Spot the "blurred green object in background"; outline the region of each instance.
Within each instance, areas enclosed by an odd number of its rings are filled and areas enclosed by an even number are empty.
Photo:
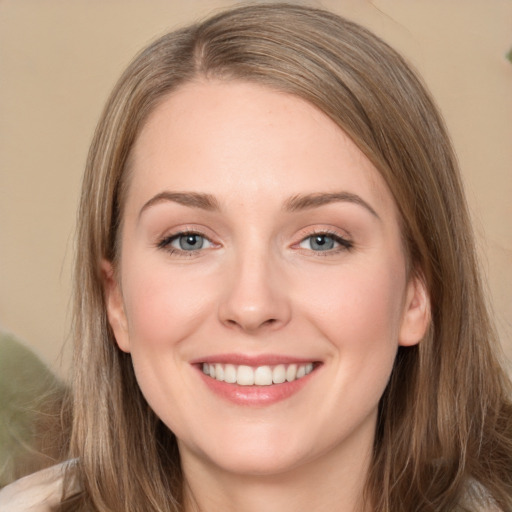
[[[46,443],[50,433],[55,440],[55,428],[60,422],[60,410],[66,387],[32,351],[13,335],[0,331],[0,488],[22,476],[52,464],[58,456],[61,447]]]

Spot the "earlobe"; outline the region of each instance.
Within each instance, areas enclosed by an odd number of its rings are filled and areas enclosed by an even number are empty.
[[[117,344],[122,351],[126,352],[130,352],[129,345],[129,341],[127,321],[123,300],[122,293],[111,262],[106,260],[102,260],[101,265],[104,293],[108,319],[116,340]]]
[[[406,300],[404,306],[404,311],[398,340],[400,346],[412,346],[418,344],[424,336],[430,323],[431,317],[430,300],[424,280],[421,275],[417,275],[411,277],[407,286],[406,295]]]

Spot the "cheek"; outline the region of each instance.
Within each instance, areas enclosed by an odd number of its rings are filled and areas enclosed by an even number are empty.
[[[343,403],[347,399],[355,411],[363,404],[370,408],[378,403],[390,376],[398,346],[398,338],[402,314],[403,297],[405,288],[405,270],[399,265],[364,265],[342,269],[337,274],[317,275],[314,288],[310,285],[308,290],[302,293],[303,297],[316,297],[304,303],[302,309],[307,318],[330,344],[334,372],[333,377],[333,387],[338,390],[335,399]],[[325,293],[317,293],[322,289]]]
[[[172,271],[164,265],[149,265],[148,268],[133,272],[126,276],[123,292],[128,322],[128,327],[133,351],[143,347],[145,350],[169,348],[185,338],[195,330],[209,308],[211,297],[205,291],[213,288],[208,282],[208,277],[197,274],[192,274],[174,269]]]
[[[179,431],[183,414],[187,414],[187,408],[170,408],[169,404],[182,404],[182,397],[190,394],[188,375],[189,365],[183,365],[190,339],[194,338],[211,310],[211,298],[198,287],[198,281],[202,282],[205,289],[204,278],[191,279],[190,273],[170,270],[168,266],[153,264],[144,268],[139,263],[137,272],[129,272],[125,277],[123,292],[128,323],[128,332],[133,365],[140,389],[151,407],[173,431]],[[194,421],[194,418],[188,418],[185,423]]]
[[[376,342],[380,339],[397,339],[398,335],[405,289],[405,272],[400,265],[361,265],[342,268],[335,272],[327,272],[323,269],[312,278],[305,280],[297,295],[303,303],[302,309],[307,316],[318,321],[331,332],[330,338],[342,337],[347,343]]]

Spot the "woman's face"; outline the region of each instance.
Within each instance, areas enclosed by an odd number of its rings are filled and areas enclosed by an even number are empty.
[[[408,278],[397,213],[393,198],[376,169],[340,128],[317,109],[299,98],[250,83],[206,81],[187,85],[170,95],[150,116],[134,145],[130,180],[123,217],[120,266],[116,281],[109,262],[103,262],[109,317],[120,349],[130,353],[141,390],[153,410],[177,436],[183,464],[204,466],[238,473],[273,474],[331,458],[364,460],[372,446],[378,403],[388,381],[398,346],[415,344],[422,338],[428,319],[428,301],[420,281]]]

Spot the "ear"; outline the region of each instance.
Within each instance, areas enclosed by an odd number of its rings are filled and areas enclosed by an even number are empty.
[[[398,341],[400,346],[412,346],[418,344],[424,336],[429,325],[431,317],[430,300],[423,277],[420,275],[412,275],[409,280],[406,291],[406,297],[400,329]]]
[[[106,260],[102,260],[101,265],[101,269],[103,280],[104,293],[109,323],[114,333],[117,344],[122,351],[130,353],[129,346],[128,325],[120,286],[116,277],[112,263]]]

